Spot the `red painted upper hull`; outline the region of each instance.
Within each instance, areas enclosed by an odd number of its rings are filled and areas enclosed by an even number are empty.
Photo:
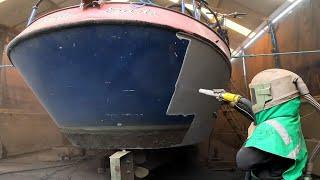
[[[27,27],[19,36],[24,36],[36,32],[63,26],[69,26],[75,24],[90,22],[98,22],[96,23],[115,21],[133,22],[150,23],[155,25],[164,26],[183,31],[198,36],[207,40],[216,45],[229,60],[230,56],[230,51],[228,46],[214,31],[204,24],[187,15],[161,7],[142,5],[127,3],[107,3],[98,8],[94,8],[82,9],[77,6],[73,7],[70,7],[52,12],[45,15],[33,22],[31,26]]]

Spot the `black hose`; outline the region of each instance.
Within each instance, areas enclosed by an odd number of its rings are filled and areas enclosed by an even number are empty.
[[[234,106],[235,109],[247,118],[252,121],[256,126],[255,115],[252,109],[252,105],[250,101],[248,99],[244,98],[240,98],[240,99]]]
[[[316,146],[312,152],[308,161],[308,163],[306,171],[306,175],[307,177],[311,177],[311,176],[313,169],[313,162],[316,156],[319,154],[320,150],[320,141],[319,141]],[[309,94],[302,96],[312,105],[319,111],[320,111],[320,104]]]
[[[320,111],[320,105],[310,94],[306,94],[308,95],[302,96],[312,105],[319,111]]]

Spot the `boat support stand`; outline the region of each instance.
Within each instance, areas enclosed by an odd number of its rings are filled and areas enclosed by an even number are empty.
[[[134,180],[134,169],[133,154],[132,152],[123,150],[124,151],[118,151],[109,157],[110,161],[110,166],[111,180]]]

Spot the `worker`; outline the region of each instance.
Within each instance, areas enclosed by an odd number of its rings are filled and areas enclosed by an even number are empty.
[[[247,171],[251,171],[252,179],[274,179],[276,178],[288,180],[295,180],[302,176],[303,171],[307,162],[307,150],[301,127],[299,111],[301,103],[300,95],[310,94],[307,88],[299,76],[289,71],[281,69],[271,69],[260,72],[254,77],[249,85],[252,105],[252,110],[255,115],[255,120],[256,126],[253,122],[248,129],[248,138],[243,147],[238,151],[236,159],[239,168]]]
[[[220,100],[230,103],[237,110],[253,121],[248,129],[248,137],[242,148],[237,152],[236,160],[238,168],[250,172],[246,174],[246,179],[274,179],[295,180],[301,177],[307,162],[308,155],[304,137],[302,133],[299,110],[301,105],[301,96],[318,109],[320,109],[320,104],[311,96],[307,87],[301,78],[294,73],[283,69],[269,69],[259,73],[254,77],[249,85],[252,105],[247,99],[235,94],[224,92],[220,92],[215,90],[210,93],[206,92],[208,90],[199,90],[199,92],[216,97]]]

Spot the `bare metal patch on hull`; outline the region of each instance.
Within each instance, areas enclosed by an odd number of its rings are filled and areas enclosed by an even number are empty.
[[[209,89],[224,88],[229,80],[231,68],[225,60],[226,58],[214,47],[205,42],[186,34],[178,33],[177,37],[181,39],[185,39],[189,41],[189,43],[182,67],[181,68],[180,73],[175,86],[175,91],[172,97],[166,113],[168,115],[182,115],[186,116],[190,115],[194,115],[194,118],[182,142],[182,145],[186,145],[198,143],[202,141],[210,135],[212,129],[214,117],[213,114],[220,107],[220,103],[214,99],[198,93],[199,88]]]

